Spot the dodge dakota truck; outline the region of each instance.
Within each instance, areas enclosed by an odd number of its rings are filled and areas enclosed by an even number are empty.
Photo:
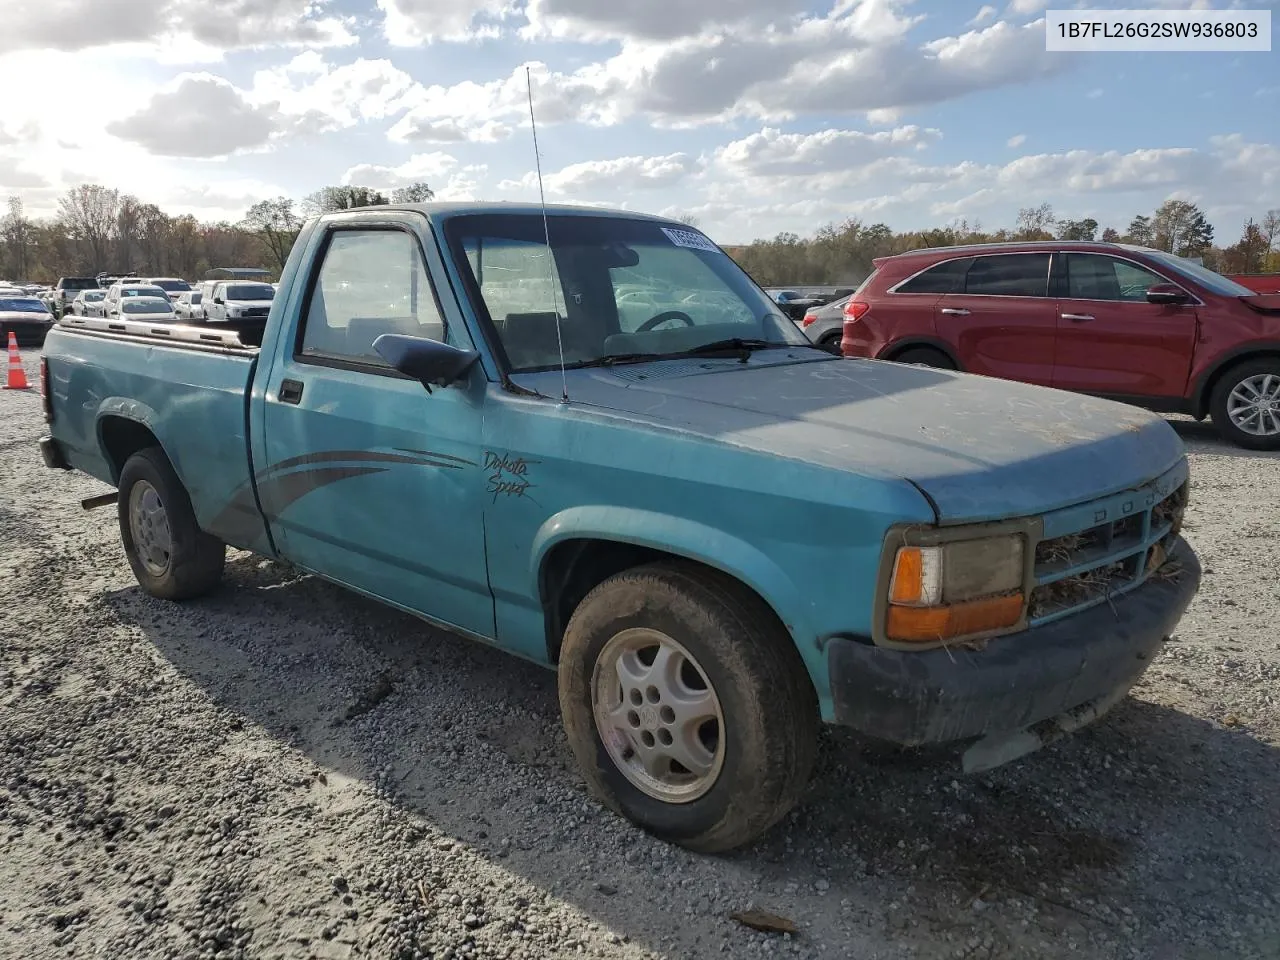
[[[812,767],[819,723],[841,724],[899,744],[954,743],[962,768],[979,771],[1016,759],[1103,715],[1143,674],[1199,587],[1199,562],[1179,534],[1189,486],[1183,445],[1167,422],[1135,408],[1057,390],[890,362],[841,358],[815,347],[725,253],[697,230],[660,218],[569,207],[433,204],[355,210],[310,220],[297,239],[268,315],[202,326],[66,317],[48,334],[40,371],[49,434],[39,444],[49,467],[80,470],[116,488],[84,506],[116,504],[125,556],[145,592],[180,602],[217,586],[228,546],[266,555],[557,671],[563,725],[588,785],[603,802],[658,836],[704,852],[726,851],[757,838],[799,801]]]

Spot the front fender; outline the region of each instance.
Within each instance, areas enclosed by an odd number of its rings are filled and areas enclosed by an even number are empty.
[[[683,518],[639,509],[600,505],[570,507],[548,518],[534,536],[528,573],[530,596],[537,596],[540,570],[548,554],[560,542],[577,539],[593,539],[629,543],[673,554],[707,565],[739,580],[760,595],[784,624],[807,666],[826,716],[830,689],[826,682],[827,666],[799,587],[784,570],[757,547],[725,531]]]

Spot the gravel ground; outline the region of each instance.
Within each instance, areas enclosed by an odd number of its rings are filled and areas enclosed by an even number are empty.
[[[88,478],[43,469],[34,442],[43,428],[36,392],[0,394],[0,957],[453,958],[601,957],[1100,958],[1280,958],[1280,643],[1273,628],[1280,610],[1280,459],[1225,447],[1205,425],[1177,423],[1194,459],[1188,535],[1207,567],[1203,591],[1144,683],[1103,722],[1045,752],[985,775],[962,777],[948,751],[897,752],[837,730],[826,734],[813,784],[799,811],[754,848],[727,858],[698,857],[650,839],[586,797],[559,728],[553,675],[248,554],[231,554],[224,589],[184,606],[149,599],[136,587],[122,554],[113,509],[82,513],[76,502],[105,488]],[[753,905],[794,920],[794,938],[750,932],[728,916]]]

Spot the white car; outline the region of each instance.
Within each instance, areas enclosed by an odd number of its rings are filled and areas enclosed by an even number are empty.
[[[199,319],[203,316],[202,309],[202,292],[196,288],[181,293],[174,302],[174,310],[177,317],[182,320],[194,320]]]
[[[122,300],[137,297],[161,297],[168,301],[168,294],[162,288],[137,282],[112,284],[104,300],[103,316],[108,318],[118,316],[120,312],[120,305]]]
[[[103,316],[103,309],[107,291],[99,289],[93,290],[83,290],[79,292],[70,304],[70,312],[74,315],[80,316],[97,317]]]
[[[185,279],[161,277],[159,278],[148,278],[139,282],[159,287],[165,290],[171,301],[176,301],[181,294],[192,290],[191,286]]]
[[[131,296],[122,298],[119,305],[119,318],[125,320],[134,320],[152,323],[175,322],[177,318],[172,303],[166,294],[159,296]]]
[[[276,291],[270,284],[250,281],[226,281],[215,284],[212,297],[206,297],[202,305],[205,321],[211,323],[248,318],[267,318]]]

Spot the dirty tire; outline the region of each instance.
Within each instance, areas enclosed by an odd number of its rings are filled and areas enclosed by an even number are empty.
[[[1280,434],[1262,436],[1251,434],[1233,423],[1228,412],[1228,402],[1233,390],[1241,383],[1254,377],[1272,375],[1280,378],[1280,358],[1261,358],[1243,362],[1227,370],[1218,378],[1210,397],[1209,412],[1215,427],[1224,438],[1242,448],[1254,450],[1280,450]]]
[[[576,609],[566,630],[559,663],[559,699],[568,740],[591,790],[602,802],[658,837],[699,852],[716,853],[738,848],[763,834],[796,804],[805,787],[815,759],[819,721],[815,693],[792,639],[762,599],[729,577],[695,565],[676,562],[645,565],[613,576],[593,589]],[[594,668],[605,646],[616,635],[635,626],[657,630],[677,641],[695,658],[717,695],[723,714],[724,759],[713,785],[702,795],[685,803],[663,802],[638,789],[616,765],[601,740],[593,714]]]
[[[822,348],[835,355],[842,356],[842,333],[833,333],[826,336],[819,341],[818,345]]]
[[[894,362],[904,364],[925,366],[940,369],[955,370],[956,366],[946,354],[939,350],[927,347],[908,348],[893,358]]]
[[[201,596],[216,586],[221,578],[225,560],[225,546],[222,541],[200,530],[188,494],[163,451],[157,446],[134,453],[126,462],[121,472],[118,485],[118,514],[122,542],[130,565],[139,583],[147,593],[162,599],[182,600]],[[150,571],[142,560],[132,532],[129,515],[131,489],[139,482],[148,482],[158,495],[168,521],[172,547],[166,568],[159,575]]]

